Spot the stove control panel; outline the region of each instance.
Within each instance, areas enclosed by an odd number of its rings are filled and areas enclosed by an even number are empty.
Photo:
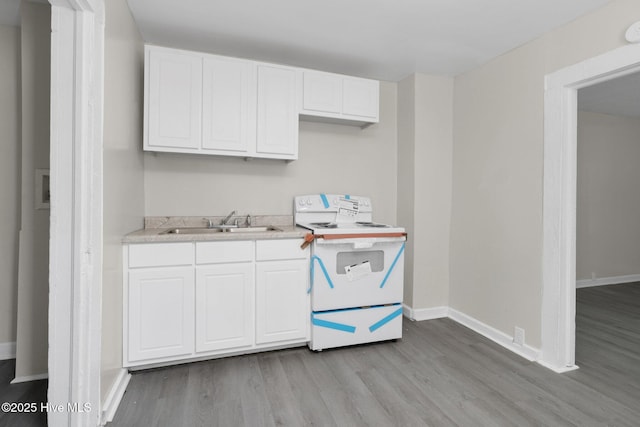
[[[294,212],[337,212],[339,208],[345,201],[356,202],[360,212],[372,212],[372,206],[370,197],[345,195],[325,194],[315,194],[317,195],[296,196],[294,200]]]

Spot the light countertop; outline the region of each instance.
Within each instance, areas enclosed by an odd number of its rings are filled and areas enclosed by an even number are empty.
[[[205,227],[210,218],[214,224],[220,224],[223,217],[212,216],[208,217],[145,217],[145,228],[125,235],[122,242],[126,244],[139,243],[210,241],[256,240],[275,239],[287,239],[302,238],[310,231],[294,225],[292,216],[284,215],[263,215],[251,217],[251,226],[271,226],[280,229],[267,231],[234,233],[235,232],[219,232],[195,234],[162,234],[169,230],[175,228]],[[246,221],[246,215],[239,215],[231,218],[230,223],[234,222],[238,217],[240,227],[246,224],[240,221]]]

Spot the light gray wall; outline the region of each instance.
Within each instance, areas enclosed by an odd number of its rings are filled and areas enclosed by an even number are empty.
[[[0,25],[0,94],[0,163],[0,198],[2,205],[0,212],[0,250],[0,345],[4,343],[16,343],[16,334],[18,255],[18,235],[20,220],[20,166],[21,162],[20,151],[20,98],[21,94],[20,77],[20,28]]]
[[[447,77],[430,76],[418,74],[416,78],[416,104],[415,179],[416,183],[415,220],[415,277],[418,281],[414,287],[414,308],[422,308],[447,306],[449,301],[449,252],[452,187],[453,117],[453,78]]]
[[[624,45],[624,34],[627,27],[640,18],[640,3],[636,0],[618,0],[576,20],[455,79],[454,102],[453,198],[451,230],[451,275],[450,306],[509,335],[513,335],[515,325],[525,329],[527,345],[540,347],[542,273],[543,103],[545,74]]]
[[[21,224],[19,257],[16,368],[16,378],[45,374],[48,369],[48,282],[49,209],[35,210],[35,169],[49,169],[50,42],[51,24],[50,5],[33,3],[25,0],[21,5],[21,20],[22,108],[22,161]]]
[[[144,183],[142,145],[143,66],[144,56],[143,42],[133,21],[126,0],[110,0],[106,2],[105,55],[104,125],[103,222],[104,237],[103,258],[101,396],[104,401],[122,367],[122,306],[123,302],[122,287],[122,249],[121,240],[124,235],[143,226],[144,208]]]
[[[578,164],[576,274],[577,280],[597,278],[640,274],[640,185],[640,169],[638,165],[640,158],[640,118],[616,116],[580,111],[578,115]]]
[[[397,124],[398,144],[397,211],[398,223],[405,227],[408,237],[405,247],[404,290],[404,304],[410,307],[414,307],[414,265],[415,229],[414,225],[415,217],[415,169],[416,165],[415,158],[415,127],[416,118],[415,75],[411,75],[397,83]]]
[[[449,251],[451,204],[453,102],[453,78],[415,74],[398,83],[398,219],[409,231],[405,260],[405,303],[415,309],[435,308],[448,305],[449,287]]]
[[[145,153],[145,187],[146,215],[224,215],[235,209],[241,214],[292,214],[293,196],[298,195],[320,193],[341,193],[372,196],[376,221],[396,223],[397,180],[396,84],[382,82],[380,89],[380,122],[363,130],[357,127],[322,123],[299,122],[299,159],[289,163],[276,160],[255,159],[248,161],[238,158],[158,153]]]

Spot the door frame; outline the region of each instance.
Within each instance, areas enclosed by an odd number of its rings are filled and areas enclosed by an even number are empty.
[[[543,256],[542,333],[541,364],[557,372],[563,372],[576,369],[575,359],[576,257],[576,202],[577,180],[577,90],[592,85],[640,71],[640,44],[624,46],[565,68],[545,76],[544,113]]]
[[[50,183],[51,189],[50,222],[49,301],[48,405],[62,405],[63,411],[48,411],[48,426],[98,426],[101,422],[100,375],[101,371],[101,298],[102,276],[102,158],[103,112],[104,27],[105,21],[104,0],[49,0],[51,7],[51,62]]]

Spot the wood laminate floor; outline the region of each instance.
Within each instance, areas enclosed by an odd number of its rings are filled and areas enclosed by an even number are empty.
[[[404,321],[404,337],[401,341],[314,352],[302,348],[221,359],[135,373],[111,426],[263,426],[285,425],[392,426],[640,426],[640,284],[627,284],[577,290],[577,337],[576,360],[581,369],[563,374],[556,374],[535,363],[529,362],[449,319],[420,322]],[[0,401],[35,401],[46,396],[46,382],[7,385],[13,374],[12,361],[0,362]],[[0,413],[0,426],[44,425],[43,419],[18,417]]]
[[[112,426],[272,426],[276,425],[403,426],[640,426],[640,284],[628,284],[578,290],[577,319],[577,363],[581,369],[560,375],[523,359],[449,319],[404,323],[404,337],[401,341],[337,349],[314,353],[304,348],[228,358],[148,371],[134,374]]]
[[[31,404],[35,403],[38,410],[35,412],[17,413],[5,412],[0,409],[0,427],[39,427],[46,426],[47,422],[47,416],[46,411],[40,411],[41,403],[46,403],[47,389],[47,380],[40,380],[14,384],[10,384],[15,375],[15,359],[8,360],[0,360],[0,403],[26,403]]]

